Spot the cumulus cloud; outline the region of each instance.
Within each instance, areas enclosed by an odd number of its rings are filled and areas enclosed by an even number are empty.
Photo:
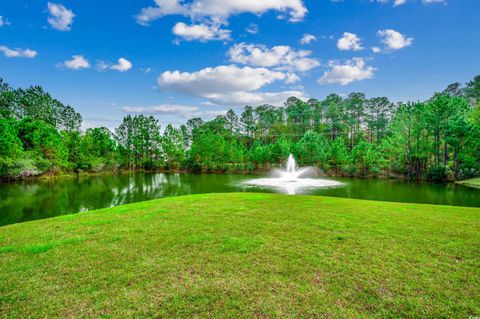
[[[125,72],[129,70],[133,67],[133,64],[128,60],[122,57],[120,58],[119,58],[116,64],[111,64],[103,61],[99,61],[97,64],[97,70],[101,71],[110,69],[111,70],[115,70],[121,72]]]
[[[210,110],[202,111],[199,107],[195,106],[182,105],[170,104],[160,104],[162,105],[146,106],[133,106],[135,107],[127,106],[123,107],[122,110],[127,113],[143,114],[154,115],[170,115],[179,116],[187,119],[195,117],[212,118],[220,115],[224,115],[228,112],[225,110]]]
[[[270,0],[266,1],[250,0],[196,0],[186,3],[180,0],[155,0],[155,5],[142,9],[136,18],[138,23],[143,25],[147,25],[152,21],[167,15],[179,15],[188,16],[195,20],[199,20],[207,18],[213,21],[226,21],[230,16],[245,13],[250,13],[260,15],[268,11],[273,10],[290,15],[290,21],[294,22],[302,20],[307,13],[307,9],[303,4],[302,0]]]
[[[264,1],[252,0],[193,0],[188,2],[181,0],[155,0],[155,5],[149,7],[143,8],[136,17],[137,22],[142,25],[149,25],[150,22],[168,15],[180,15],[189,17],[193,24],[189,26],[183,23],[177,23],[173,30],[178,35],[190,40],[198,40],[202,41],[217,40],[224,40],[230,38],[230,31],[221,28],[222,25],[227,25],[230,16],[245,13],[251,13],[256,15],[260,15],[268,11],[276,11],[280,13],[278,18],[283,18],[287,14],[291,22],[301,21],[307,13],[307,9],[303,4],[302,0],[268,0]],[[249,27],[246,32],[254,33],[258,32],[258,27]]]
[[[196,72],[167,71],[161,74],[158,80],[158,84],[163,90],[186,94],[207,99],[213,104],[226,105],[236,105],[270,103],[277,103],[286,96],[294,95],[299,97],[303,97],[303,93],[298,91],[280,92],[257,92],[260,88],[278,81],[290,81],[288,73],[270,70],[266,68],[240,67],[233,65],[227,65],[203,69]]]
[[[259,32],[259,28],[257,24],[253,23],[252,23],[244,29],[248,33],[253,34],[257,34]]]
[[[37,52],[33,50],[29,49],[22,49],[18,48],[12,49],[2,45],[1,47],[0,45],[0,52],[3,52],[4,56],[8,58],[12,58],[16,57],[21,58],[34,58],[37,54]]]
[[[263,45],[241,43],[234,46],[229,50],[228,54],[232,62],[253,66],[266,67],[273,67],[277,70],[287,70],[293,72],[297,71],[304,72],[319,66],[321,64],[317,59],[311,58],[311,51],[301,50],[297,51],[288,46],[276,46],[269,48]]]
[[[74,55],[71,60],[68,60],[61,64],[60,66],[70,69],[76,70],[85,69],[90,67],[90,65],[87,59],[86,59],[81,55]]]
[[[290,97],[296,97],[302,100],[307,100],[307,98],[304,93],[304,92],[296,90],[290,90],[292,91],[268,92],[234,92],[230,94],[223,94],[221,93],[214,97],[216,98],[210,100],[216,104],[228,106],[233,105],[237,106],[271,104],[269,105],[279,106],[283,105],[286,100]]]
[[[124,58],[119,58],[117,64],[115,64],[110,67],[112,70],[116,70],[122,72],[124,72],[130,70],[132,67],[133,66],[131,62]]]
[[[220,25],[216,24],[209,24],[211,25],[201,23],[201,24],[188,25],[182,22],[178,22],[173,28],[172,31],[174,34],[188,41],[197,40],[201,41],[220,40],[226,40],[230,39],[231,30],[221,29]]]
[[[11,23],[2,16],[0,16],[0,28],[4,26],[9,26],[10,24]]]
[[[141,107],[136,106],[134,107],[130,106],[126,106],[121,109],[127,113],[152,114],[175,115],[179,115],[183,117],[189,117],[197,112],[198,112],[199,108],[195,106],[191,106],[168,104],[161,104],[161,105]]]
[[[160,87],[191,94],[199,96],[207,96],[221,92],[249,91],[253,91],[273,82],[286,79],[285,73],[274,71],[264,68],[239,67],[234,65],[228,65],[226,66],[219,66],[212,68],[206,68],[193,73],[176,71],[167,71],[161,74],[158,80]]]
[[[406,4],[408,0],[392,0],[394,1],[386,0],[371,0],[372,2],[374,1],[380,3],[387,4],[391,2],[393,2],[393,6],[396,7]],[[444,0],[423,0],[421,2],[424,4],[445,3],[448,1]]]
[[[48,18],[48,23],[55,29],[61,31],[70,31],[75,15],[72,10],[68,9],[61,4],[57,4],[49,2],[48,1],[47,8],[50,15]]]
[[[91,116],[85,116],[87,117],[83,117],[83,119],[81,127],[82,131],[84,131],[90,128],[106,127],[107,128],[112,132],[114,132],[117,127],[121,124],[121,120],[109,117]]]
[[[214,118],[218,116],[222,116],[227,114],[228,111],[226,110],[206,110],[208,111],[204,111],[198,116],[196,117],[200,117],[208,119],[209,118]]]
[[[408,37],[407,37],[399,32],[392,29],[387,29],[385,30],[379,30],[377,34],[381,39],[381,43],[385,44],[386,48],[390,50],[396,50],[404,48],[410,46],[413,42],[414,38]]]
[[[345,32],[342,38],[338,39],[337,44],[337,46],[340,50],[345,51],[349,50],[356,51],[362,50],[361,41],[356,34],[348,32]]]
[[[372,79],[376,70],[374,67],[368,66],[363,58],[355,58],[348,60],[343,64],[333,61],[329,63],[330,70],[326,71],[323,75],[319,80],[319,84],[335,84],[346,85],[352,82],[357,81],[368,79]]]
[[[140,71],[146,74],[148,74],[152,72],[152,68],[148,67],[146,68],[140,68]]]
[[[317,39],[314,35],[308,34],[304,34],[301,40],[300,41],[301,44],[304,45],[305,45],[317,40]]]

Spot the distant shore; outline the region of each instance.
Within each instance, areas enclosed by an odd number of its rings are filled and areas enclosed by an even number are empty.
[[[199,171],[184,169],[156,169],[152,170],[142,169],[129,170],[127,169],[107,170],[96,172],[88,172],[84,171],[76,172],[64,172],[60,171],[48,172],[42,174],[13,177],[0,177],[0,183],[5,182],[13,182],[33,180],[46,180],[68,178],[88,177],[93,176],[144,173],[169,173],[192,174],[245,174],[258,175],[267,174],[274,169],[282,167],[273,165],[265,168],[260,168],[253,170],[240,169],[234,170],[223,170],[219,169],[215,170],[203,170]],[[315,176],[319,177],[342,178],[375,179],[391,179],[415,181],[429,181],[426,179],[416,179],[396,174],[386,173],[363,175],[341,173],[337,173],[330,171],[325,172],[319,168]],[[455,183],[476,188],[480,188],[480,178],[475,178],[462,181],[449,180],[441,181],[443,183]]]

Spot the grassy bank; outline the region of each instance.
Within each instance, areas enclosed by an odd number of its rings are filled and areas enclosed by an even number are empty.
[[[475,188],[479,188],[480,190],[480,178],[472,178],[467,180],[459,181],[456,183],[463,185]]]
[[[480,209],[364,201],[336,198],[258,194],[213,194],[171,198],[122,206],[93,212],[0,227],[0,317],[19,318],[55,317],[114,318],[137,317],[199,317],[264,318],[277,317],[382,318],[466,318],[480,315]]]

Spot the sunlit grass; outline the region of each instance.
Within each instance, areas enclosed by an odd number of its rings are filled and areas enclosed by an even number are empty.
[[[262,194],[212,194],[161,199],[92,212],[0,227],[0,317],[20,318],[57,317],[99,317],[114,318],[137,317],[217,317],[243,318],[259,317],[402,318],[467,318],[480,315],[480,209],[470,208],[377,202],[311,196],[293,196]]]
[[[472,178],[467,180],[459,181],[456,183],[461,184],[467,186],[476,188],[480,188],[480,178]]]

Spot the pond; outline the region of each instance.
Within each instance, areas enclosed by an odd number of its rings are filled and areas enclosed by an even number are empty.
[[[130,174],[87,176],[68,178],[58,178],[47,180],[22,181],[10,183],[0,183],[0,225],[4,225],[108,207],[158,198],[201,193],[222,192],[279,192],[283,190],[244,185],[245,181],[259,176],[236,174],[189,174],[167,173],[136,173]],[[480,190],[453,184],[439,184],[421,183],[397,180],[361,179],[336,179],[344,184],[340,187],[309,190],[305,189],[299,193],[317,195],[363,199],[401,202],[422,203],[480,207]]]

